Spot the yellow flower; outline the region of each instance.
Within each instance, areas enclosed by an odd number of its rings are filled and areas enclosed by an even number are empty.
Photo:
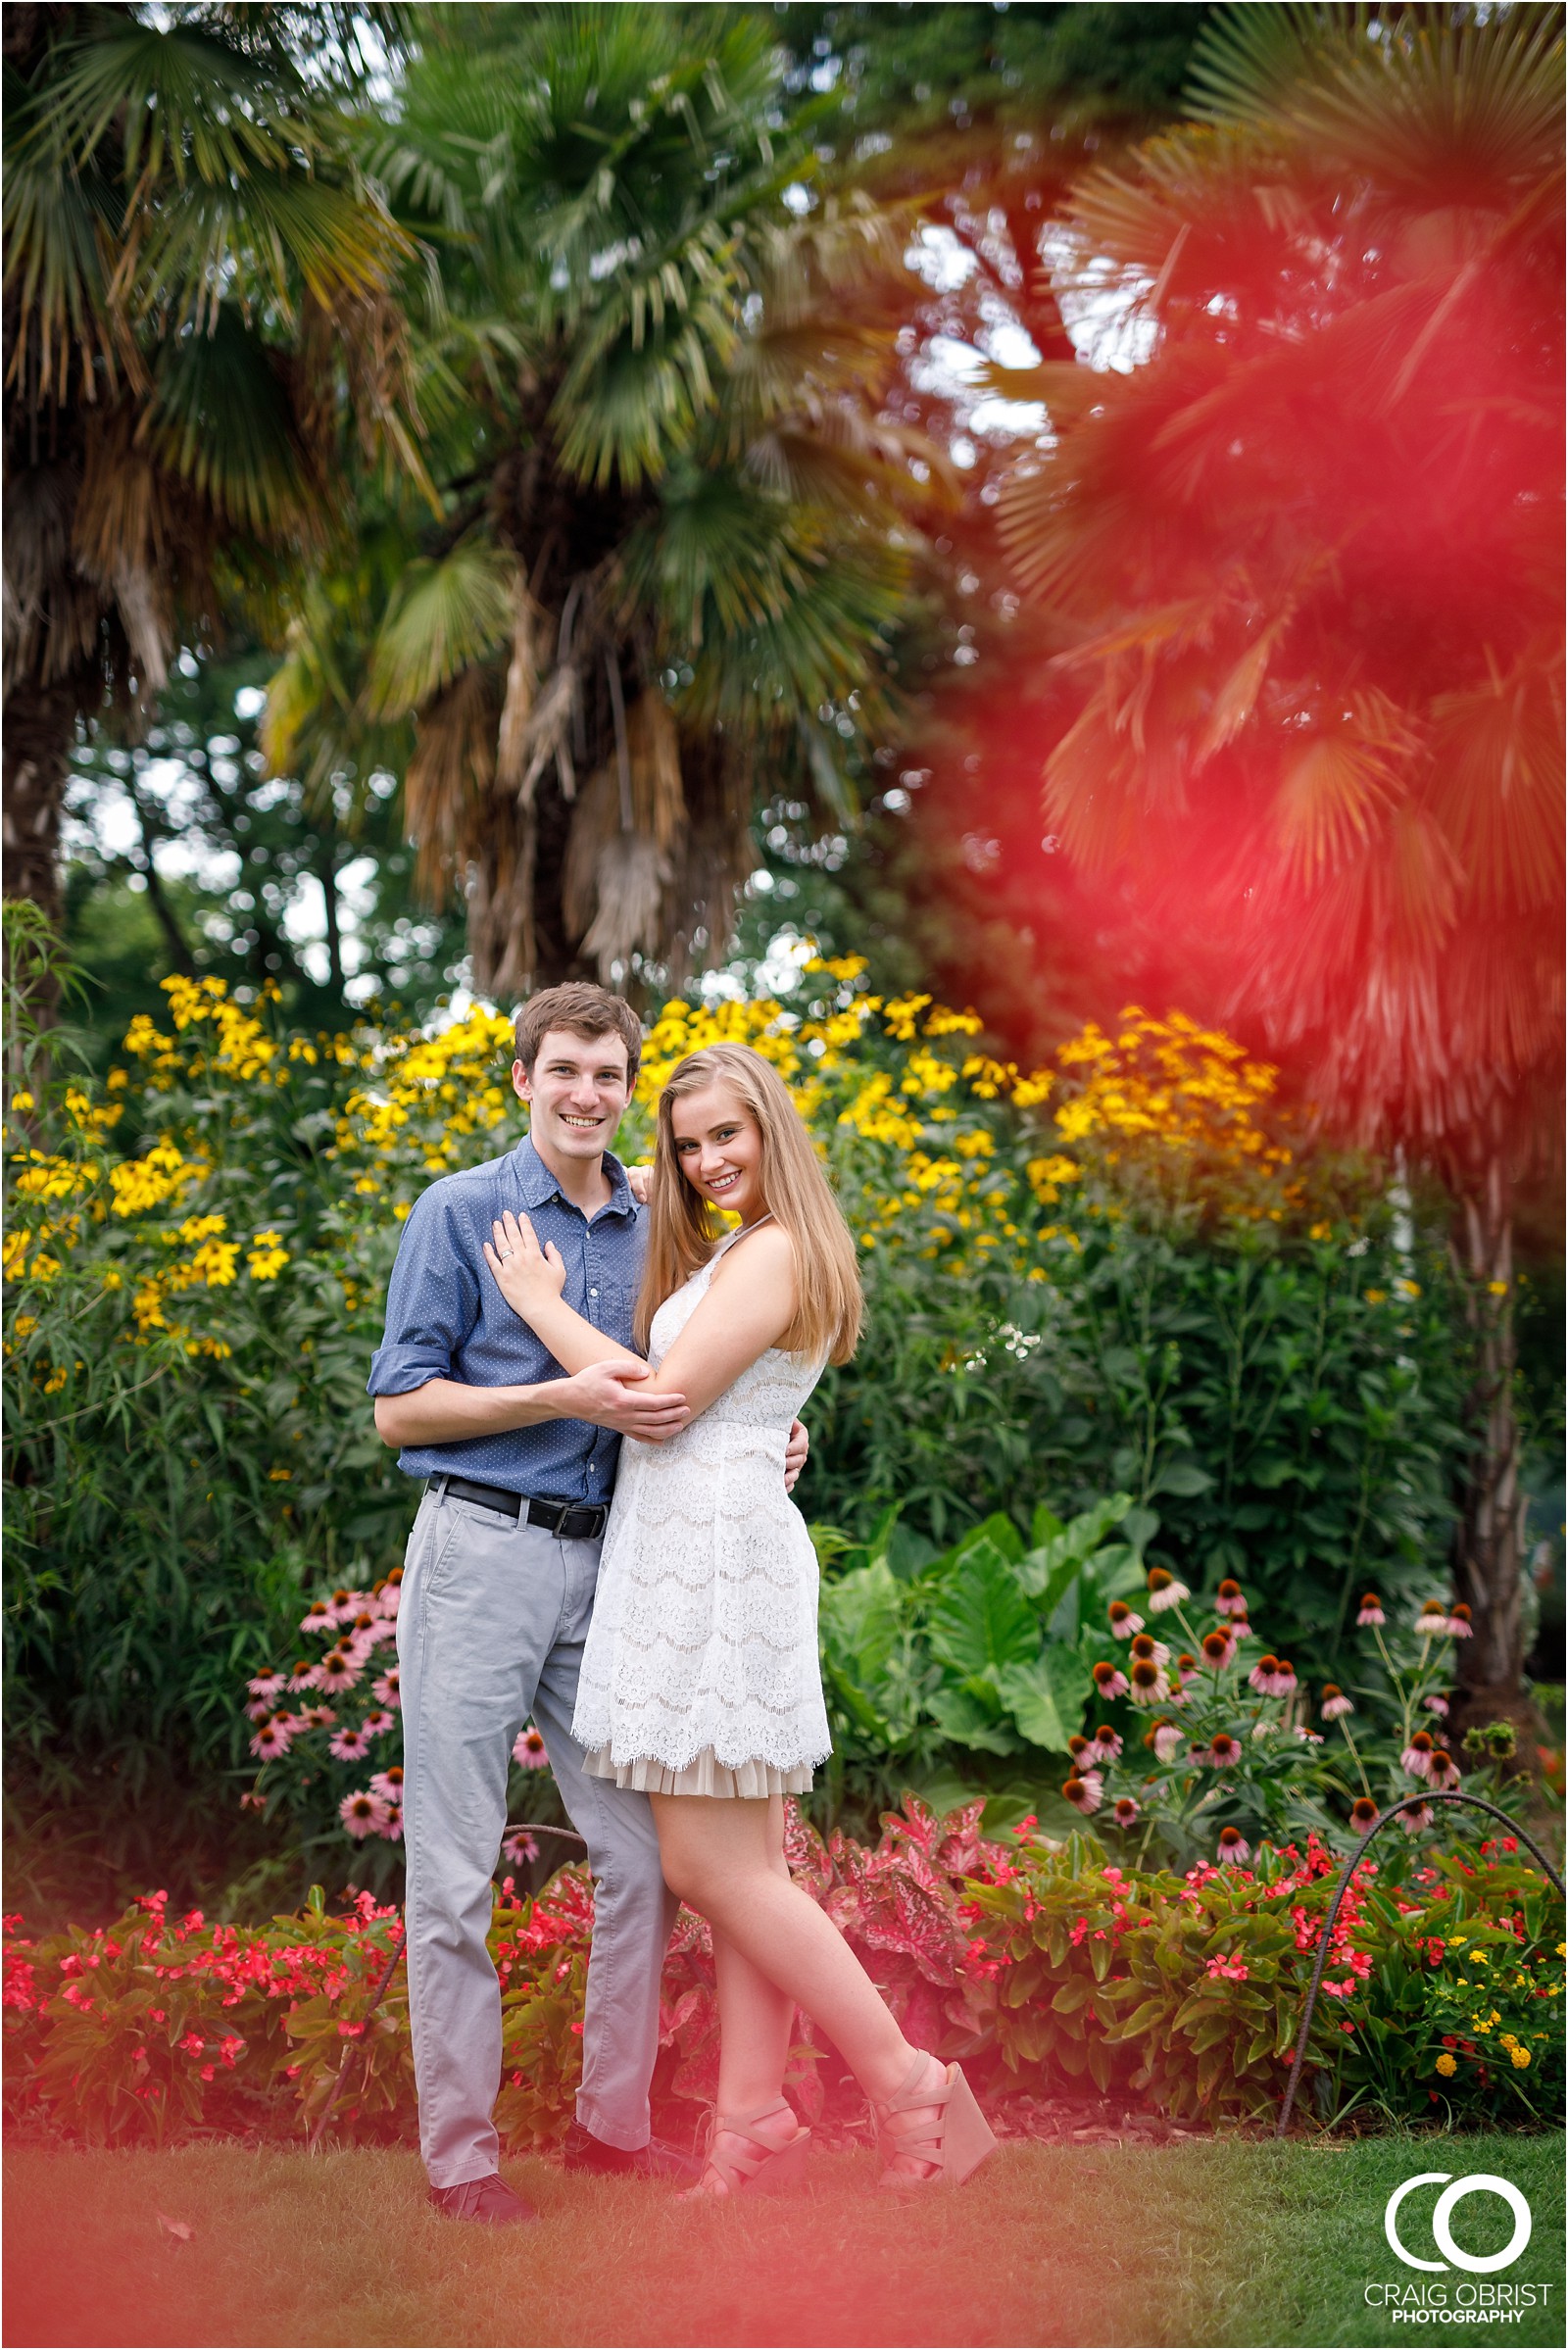
[[[1455,2057],[1449,2052],[1446,2051],[1437,2056],[1436,2065],[1437,2072],[1446,2078],[1450,2078],[1456,2073],[1457,2067]]]
[[[1371,1304],[1377,1304],[1387,1301],[1388,1292],[1377,1288],[1367,1288],[1363,1293],[1365,1301]]]
[[[1333,1238],[1333,1229],[1331,1225],[1325,1222],[1316,1222],[1309,1228],[1309,1238],[1313,1241],[1327,1241]]]
[[[1520,2070],[1527,2069],[1532,2061],[1531,2052],[1522,2045],[1515,2044],[1510,2051],[1510,2060],[1513,2067]]]
[[[262,1282],[273,1279],[289,1261],[289,1254],[276,1232],[265,1229],[254,1236],[247,1258],[247,1269],[252,1280]]]
[[[1509,1285],[1503,1281],[1494,1280],[1487,1284],[1489,1294],[1494,1297],[1501,1297],[1507,1295]]]

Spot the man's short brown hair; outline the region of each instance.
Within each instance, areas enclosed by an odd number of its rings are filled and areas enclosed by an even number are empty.
[[[546,1033],[566,1032],[588,1042],[612,1033],[622,1039],[626,1050],[629,1081],[635,1082],[640,1062],[642,1032],[638,1017],[625,1000],[591,982],[569,982],[536,993],[517,1012],[514,1025],[515,1058],[530,1077]]]

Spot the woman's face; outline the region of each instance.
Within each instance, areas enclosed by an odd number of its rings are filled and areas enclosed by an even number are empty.
[[[755,1119],[730,1085],[718,1081],[677,1099],[672,1105],[671,1124],[676,1160],[682,1174],[703,1199],[719,1208],[737,1213],[749,1224],[767,1210],[761,1185],[762,1137]]]

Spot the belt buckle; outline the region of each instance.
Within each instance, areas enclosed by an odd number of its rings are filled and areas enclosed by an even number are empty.
[[[581,1506],[573,1501],[564,1501],[557,1510],[552,1532],[557,1540],[571,1539],[565,1535],[566,1520]]]

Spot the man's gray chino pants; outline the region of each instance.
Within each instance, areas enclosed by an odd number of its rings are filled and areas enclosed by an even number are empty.
[[[660,1977],[676,1904],[664,1885],[649,1799],[587,1775],[570,1725],[599,1565],[600,1542],[565,1541],[469,1502],[424,1493],[407,1549],[397,1633],[404,1738],[408,1962],[421,2153],[432,2185],[444,2188],[482,2178],[498,2168],[499,2141],[490,2116],[501,2079],[501,1999],[486,1942],[492,1917],[492,1878],[504,1830],[511,1747],[530,1716],[543,1734],[562,1797],[586,1845],[596,1887],[595,1927],[587,1982],[578,2121],[607,2144],[634,2151],[650,2136],[649,2084],[657,2051]]]

